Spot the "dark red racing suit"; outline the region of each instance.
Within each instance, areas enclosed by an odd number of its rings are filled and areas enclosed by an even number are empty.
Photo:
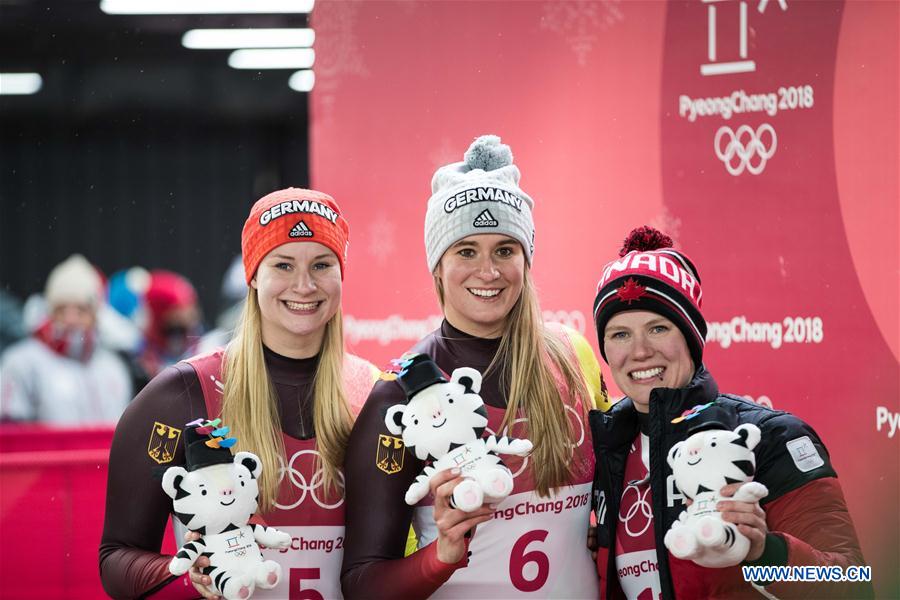
[[[501,456],[514,475],[514,492],[498,506],[493,520],[479,525],[468,546],[470,556],[453,565],[437,560],[432,502],[430,496],[413,508],[404,502],[405,490],[424,467],[385,426],[385,411],[392,405],[407,402],[397,381],[378,382],[358,418],[348,446],[345,464],[347,479],[346,547],[342,572],[342,587],[346,598],[415,598],[434,597],[505,598],[515,595],[533,597],[597,597],[597,579],[585,542],[590,515],[589,502],[594,460],[583,405],[566,389],[555,372],[565,407],[573,426],[573,476],[567,486],[556,489],[549,499],[535,494],[529,463],[518,457]],[[468,336],[445,321],[440,328],[419,342],[412,351],[429,354],[447,375],[459,367],[473,367],[484,375],[480,393],[488,409],[488,433],[527,438],[527,424],[519,418],[508,433],[500,430],[506,404],[507,390],[501,383],[498,369],[485,373],[501,342]],[[419,550],[404,559],[404,547],[411,518],[419,538]],[[569,350],[580,337],[575,331],[556,329]],[[548,557],[539,563],[527,563],[530,556]],[[603,383],[597,378],[597,395]],[[535,573],[526,570],[539,565]]]
[[[161,471],[169,466],[184,464],[184,450],[180,434],[186,422],[219,414],[221,397],[221,351],[173,365],[156,376],[129,406],[118,423],[111,450],[105,521],[99,556],[102,583],[107,593],[114,598],[195,598],[199,595],[187,577],[174,578],[167,569],[172,557],[159,552],[173,502],[161,489]],[[317,487],[314,473],[313,384],[319,357],[292,360],[264,349],[266,368],[274,385],[287,457],[286,474],[279,489],[276,509],[253,518],[293,534],[292,546],[285,551],[265,550],[266,555],[284,566],[283,581],[275,591],[257,590],[258,597],[288,597],[287,586],[310,592],[318,590],[330,598],[339,593],[338,577],[343,539],[343,499],[326,496]],[[357,413],[378,373],[371,364],[347,354],[344,365],[344,383],[352,413]],[[292,564],[308,560],[317,561],[304,569],[292,569]]]

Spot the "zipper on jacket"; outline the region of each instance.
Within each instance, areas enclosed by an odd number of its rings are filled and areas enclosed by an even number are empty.
[[[674,600],[675,596],[668,558],[668,552],[664,542],[665,530],[665,508],[667,500],[666,479],[666,458],[663,452],[663,446],[666,414],[660,403],[666,400],[658,396],[650,402],[651,419],[649,421],[650,433],[648,437],[650,445],[650,477],[655,545],[662,596],[663,600]]]

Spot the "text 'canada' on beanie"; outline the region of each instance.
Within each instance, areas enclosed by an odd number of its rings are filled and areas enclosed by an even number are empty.
[[[645,310],[663,315],[675,324],[683,334],[695,366],[700,367],[707,330],[707,324],[701,312],[702,294],[699,275],[693,263],[684,253],[674,250],[671,238],[655,229],[645,226],[633,230],[626,239],[617,259],[606,264],[603,270],[594,304],[594,319],[597,330],[601,355],[606,360],[603,340],[606,325],[616,313],[633,310]]]

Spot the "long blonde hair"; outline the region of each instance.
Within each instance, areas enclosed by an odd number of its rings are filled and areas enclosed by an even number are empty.
[[[259,505],[261,513],[271,510],[277,500],[279,475],[283,469],[285,453],[275,390],[265,365],[262,337],[262,319],[256,290],[251,287],[248,292],[240,322],[227,349],[223,366],[224,387],[222,409],[222,419],[231,429],[237,440],[235,451],[248,450],[260,456],[263,468],[259,483],[260,492]],[[316,470],[321,469],[325,490],[333,490],[338,482],[338,475],[352,426],[352,419],[342,384],[342,370],[344,351],[341,313],[339,309],[326,325],[314,383],[313,418],[318,454]]]
[[[499,367],[502,386],[508,390],[508,401],[501,429],[510,426],[515,419],[524,416],[529,422],[527,435],[534,445],[531,461],[535,487],[541,496],[547,496],[551,489],[567,485],[573,474],[573,426],[552,369],[556,369],[562,376],[569,390],[582,404],[580,408],[585,415],[589,407],[590,395],[580,369],[573,363],[578,360],[559,338],[545,328],[530,270],[525,266],[522,293],[507,317],[499,348],[486,373]],[[435,284],[440,304],[444,308],[444,290],[439,277],[435,276]]]

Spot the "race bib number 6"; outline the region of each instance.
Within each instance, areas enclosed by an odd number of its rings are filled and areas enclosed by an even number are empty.
[[[533,543],[544,542],[549,532],[545,530],[535,530],[524,533],[515,543],[510,554],[509,571],[510,579],[515,588],[523,592],[533,592],[539,590],[547,581],[550,570],[550,561],[548,555],[536,548],[528,550],[528,546]]]

